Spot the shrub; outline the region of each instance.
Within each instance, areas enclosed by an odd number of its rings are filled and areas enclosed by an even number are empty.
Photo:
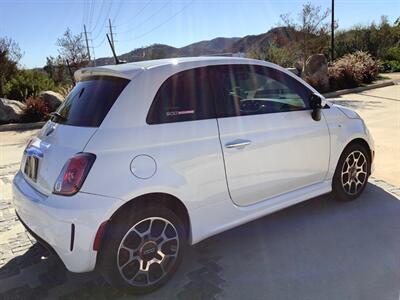
[[[350,88],[358,86],[363,83],[370,83],[377,78],[380,69],[380,65],[379,61],[375,60],[369,53],[358,51],[352,54],[348,54],[337,60],[328,69],[328,73],[330,84],[331,89],[335,90],[345,88]]]
[[[23,112],[22,119],[23,122],[36,122],[48,119],[49,117],[49,108],[45,102],[41,98],[37,97],[31,97],[26,100],[26,107]]]
[[[383,58],[385,59],[383,60],[394,61],[398,61],[400,64],[400,46],[394,46],[396,47],[392,47],[387,50]]]
[[[37,96],[40,91],[47,90],[51,90],[55,87],[54,83],[45,73],[35,70],[20,70],[5,86],[5,93],[7,98],[17,100],[23,101],[28,98]]]
[[[392,60],[388,61],[384,61],[382,64],[383,73],[384,72],[400,72],[400,61]]]
[[[384,56],[384,60],[382,64],[383,71],[386,72],[400,72],[400,46],[396,46],[398,47],[392,47],[387,50]]]

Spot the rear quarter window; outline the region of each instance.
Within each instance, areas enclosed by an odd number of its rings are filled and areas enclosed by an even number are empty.
[[[168,78],[160,87],[153,101],[148,113],[146,122],[149,124],[157,124],[179,122],[190,121],[215,118],[215,111],[212,92],[210,87],[207,68],[196,68],[177,73]]]
[[[120,94],[129,82],[129,80],[117,77],[103,76],[93,76],[79,82],[69,94],[57,111],[58,116],[53,116],[52,120],[55,122],[67,125],[86,127],[99,127],[100,125]]]

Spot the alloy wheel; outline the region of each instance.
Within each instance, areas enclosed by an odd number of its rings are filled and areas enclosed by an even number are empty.
[[[352,196],[358,194],[362,189],[366,183],[368,176],[367,174],[368,170],[368,163],[367,159],[361,151],[357,150],[350,153],[347,157],[343,164],[341,175],[341,180],[342,186],[344,190],[347,194]]]
[[[117,254],[117,262],[119,271],[121,275],[127,283],[133,286],[139,286],[143,287],[155,284],[168,274],[174,265],[178,256],[179,248],[179,235],[174,225],[166,219],[158,217],[151,217],[143,220],[135,224],[124,236],[119,246]]]

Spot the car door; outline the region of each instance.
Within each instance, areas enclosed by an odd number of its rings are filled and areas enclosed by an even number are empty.
[[[231,65],[214,67],[212,73],[213,88],[216,94],[216,105],[221,146],[223,151],[228,188],[232,201],[239,206],[246,206],[323,181],[328,168],[330,145],[328,128],[324,117],[319,121],[314,121],[311,117],[308,101],[311,91],[299,81],[291,76],[279,70],[269,67],[250,65]]]

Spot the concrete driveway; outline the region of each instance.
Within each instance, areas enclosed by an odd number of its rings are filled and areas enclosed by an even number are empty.
[[[374,175],[375,177],[386,181],[396,186],[400,186],[400,91],[400,84],[397,85],[371,90],[355,94],[350,94],[344,95],[336,99],[329,99],[336,103],[355,109],[359,113],[366,123],[374,138],[376,146],[376,158],[375,156],[376,167]],[[398,78],[400,83],[400,74]]]
[[[369,184],[363,196],[355,202],[347,203],[338,203],[329,196],[318,197],[211,238],[190,249],[186,254],[183,264],[174,278],[165,287],[142,299],[349,299],[394,300],[399,298],[400,282],[400,200],[374,184]],[[68,299],[134,299],[109,288],[97,273],[74,274],[67,271],[59,260],[54,256],[41,260],[42,249],[35,244],[24,253],[13,258],[0,269],[0,298],[5,299],[53,298]]]
[[[400,139],[394,140],[398,133],[399,119],[398,106],[400,85],[371,91],[364,95],[347,95],[337,101],[355,108],[365,119],[375,137],[377,148],[377,172],[359,199],[349,203],[338,203],[328,195],[312,199],[211,238],[189,249],[181,267],[175,277],[161,290],[140,298],[147,299],[337,299],[399,299],[400,283],[400,191],[398,182],[399,174],[398,148]],[[19,166],[19,161],[27,139],[37,131],[0,132],[0,299],[137,299],[111,289],[96,272],[85,274],[74,274],[67,271],[55,255],[42,260],[43,251],[25,231],[17,220],[11,205],[11,180]]]

